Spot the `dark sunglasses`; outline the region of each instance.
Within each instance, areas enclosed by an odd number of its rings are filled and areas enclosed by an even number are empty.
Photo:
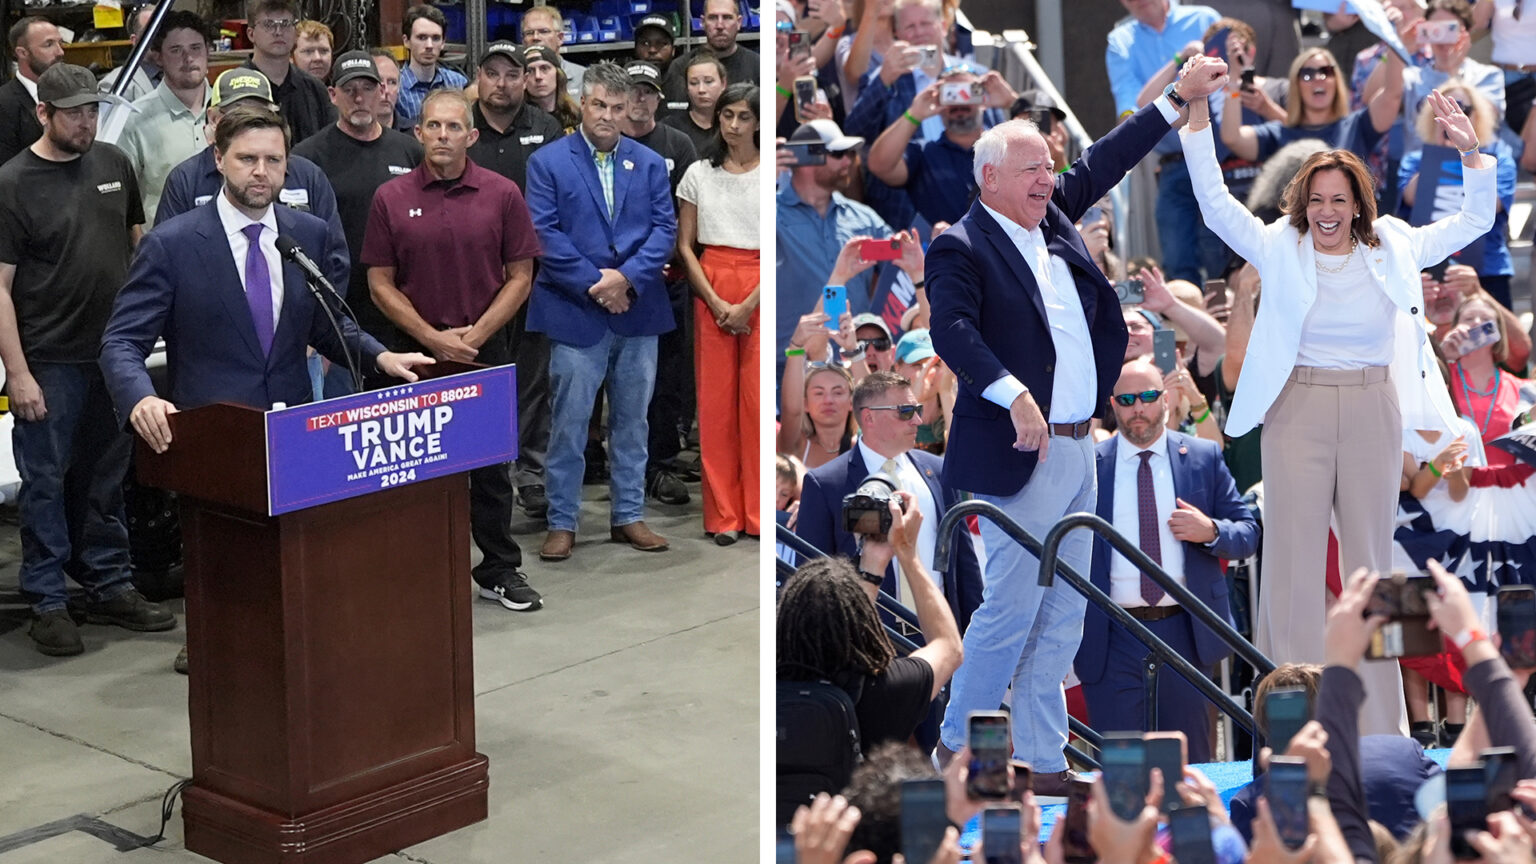
[[[795,26],[794,22],[784,21],[778,21],[776,24],[776,30],[780,32],[790,32],[794,30]]]
[[[909,422],[914,417],[921,418],[923,413],[922,405],[918,404],[900,404],[902,405],[884,406],[867,406],[868,410],[889,410],[897,412],[898,419],[902,422]]]
[[[852,158],[855,153],[855,148],[840,150],[829,150],[825,152],[828,159],[839,159]]]
[[[1153,403],[1163,396],[1164,391],[1158,390],[1148,390],[1137,393],[1117,394],[1112,397],[1115,403],[1123,407],[1133,407],[1138,400],[1147,404]]]
[[[1302,67],[1299,71],[1299,80],[1303,82],[1309,82],[1315,79],[1326,79],[1330,78],[1335,74],[1335,70],[1333,66],[1324,66],[1320,67]]]
[[[1469,116],[1473,113],[1474,109],[1472,105],[1456,100],[1459,110],[1465,115]]]
[[[859,339],[858,341],[861,347],[878,351],[882,351],[889,350],[893,344],[890,338],[882,336],[869,339]]]

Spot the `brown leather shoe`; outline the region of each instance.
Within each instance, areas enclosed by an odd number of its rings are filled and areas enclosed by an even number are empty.
[[[1058,772],[1048,773],[1035,773],[1033,777],[1033,790],[1036,796],[1049,797],[1064,797],[1068,795],[1070,782],[1075,780],[1084,781],[1090,781],[1091,777],[1069,769]]]
[[[668,541],[648,528],[642,520],[627,525],[611,528],[611,541],[625,543],[640,551],[663,551],[668,549]]]
[[[571,555],[575,538],[574,531],[549,530],[539,552],[539,559],[550,562],[567,560]]]

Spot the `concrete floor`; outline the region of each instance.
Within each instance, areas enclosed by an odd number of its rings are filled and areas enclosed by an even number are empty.
[[[542,526],[513,523],[529,561],[530,582],[545,598],[544,610],[521,614],[480,599],[473,603],[478,750],[490,758],[490,819],[379,860],[420,862],[672,862],[698,860],[702,848],[713,862],[757,861],[759,852],[759,542],[745,541],[721,550],[701,533],[697,484],[689,507],[648,506],[648,524],[672,540],[671,551],[647,555],[606,541],[607,501],[587,500],[576,555],[559,565],[536,560]],[[26,611],[16,591],[17,528],[0,525],[0,864],[209,860],[184,850],[179,809],[167,827],[165,839],[148,850],[133,845],[158,831],[161,796],[171,784],[190,775],[185,679],[169,669],[184,633],[136,634],[114,627],[82,627],[87,651],[77,658],[51,659],[38,654],[26,634]]]

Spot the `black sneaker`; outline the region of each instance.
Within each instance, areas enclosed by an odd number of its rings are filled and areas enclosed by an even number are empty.
[[[1426,749],[1437,747],[1438,732],[1436,723],[1432,721],[1417,721],[1410,724],[1410,736]]]
[[[533,519],[543,519],[547,517],[549,504],[544,485],[530,485],[518,488],[517,495],[521,508],[526,516]]]
[[[30,626],[29,635],[33,640],[38,651],[46,656],[71,656],[83,654],[84,648],[78,628],[66,610],[54,610],[36,615]]]
[[[149,602],[137,590],[131,589],[123,594],[105,601],[86,604],[86,618],[89,623],[114,625],[141,632],[156,632],[174,629],[177,623],[174,614],[161,605]]]
[[[526,577],[522,572],[514,571],[509,575],[502,577],[501,583],[493,588],[479,587],[479,596],[499,603],[509,610],[518,611],[535,611],[542,607],[541,595],[528,585]]]
[[[665,469],[659,469],[651,472],[647,480],[646,489],[646,495],[661,503],[672,505],[680,505],[689,503],[691,497],[684,483],[675,475]]]

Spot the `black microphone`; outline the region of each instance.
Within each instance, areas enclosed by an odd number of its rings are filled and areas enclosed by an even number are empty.
[[[344,307],[344,301],[340,294],[328,280],[315,262],[309,258],[296,241],[285,235],[279,235],[275,241],[275,245],[280,254],[286,259],[294,263],[302,269],[310,281],[323,287]]]
[[[361,357],[354,359],[353,352],[348,345],[345,331],[317,286],[321,286],[334,298],[337,305],[337,313],[355,319],[345,301],[315,263],[291,237],[280,234],[275,241],[275,246],[282,257],[295,264],[305,273],[308,286],[325,313],[339,341],[352,377],[354,392],[362,392],[362,377],[359,369]]]

